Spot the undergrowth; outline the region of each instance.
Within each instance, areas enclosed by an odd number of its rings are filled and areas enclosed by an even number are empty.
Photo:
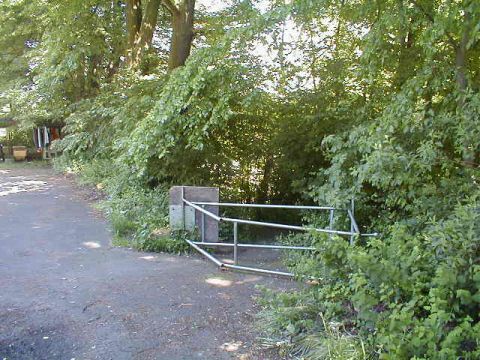
[[[423,227],[407,222],[397,222],[380,238],[370,238],[351,247],[347,239],[312,234],[288,238],[287,243],[314,243],[317,250],[312,256],[290,254],[286,261],[301,280],[309,283],[302,290],[279,294],[264,288],[263,310],[259,315],[267,342],[284,353],[298,359],[480,359],[480,353],[480,224],[480,204],[476,196],[461,204],[445,219],[426,222]]]

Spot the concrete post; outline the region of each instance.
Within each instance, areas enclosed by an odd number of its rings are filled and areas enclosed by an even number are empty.
[[[192,232],[196,227],[200,233],[204,232],[204,241],[209,242],[217,242],[219,238],[219,226],[217,221],[205,215],[204,223],[202,220],[202,214],[191,207],[183,203],[182,198],[182,187],[185,200],[196,202],[194,201],[204,202],[219,202],[219,189],[214,187],[175,186],[170,189],[170,204],[169,208],[170,218],[170,226],[172,230],[179,230],[184,229]],[[218,215],[219,213],[219,207],[216,205],[205,205],[204,209]],[[205,229],[202,229],[202,222],[205,225]]]

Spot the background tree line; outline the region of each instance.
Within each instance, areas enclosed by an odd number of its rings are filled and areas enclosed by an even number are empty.
[[[0,3],[0,104],[4,116],[15,119],[24,129],[49,122],[64,125],[67,136],[55,145],[65,153],[56,164],[77,171],[104,188],[110,197],[105,206],[118,232],[129,235],[146,249],[162,249],[167,245],[152,241],[152,230],[165,224],[165,190],[172,184],[218,185],[227,200],[255,202],[307,202],[344,206],[354,195],[362,231],[380,231],[381,239],[364,238],[351,247],[344,239],[317,236],[289,237],[285,242],[317,244],[319,251],[311,256],[289,256],[286,261],[299,276],[320,278],[319,283],[301,291],[279,295],[267,293],[263,319],[272,340],[290,353],[309,358],[344,358],[423,359],[480,358],[480,261],[479,230],[480,96],[480,2],[472,0],[353,0],[232,1],[213,11],[214,2],[159,0],[96,1],[20,0]],[[322,218],[308,217],[309,221],[322,222]]]

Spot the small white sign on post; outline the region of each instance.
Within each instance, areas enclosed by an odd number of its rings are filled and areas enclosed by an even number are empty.
[[[8,136],[7,135],[7,129],[5,128],[0,128],[0,138]]]
[[[184,229],[188,231],[195,231],[195,211],[192,207],[188,206],[174,205],[170,205],[169,209],[170,221],[170,226],[172,230],[180,230]]]
[[[183,199],[193,202],[212,203],[219,203],[219,189],[215,187],[179,186],[175,186],[170,189],[170,202],[169,206],[170,218],[170,229],[175,230],[185,229],[191,232],[198,228],[199,233],[203,235],[206,242],[217,242],[219,235],[219,228],[218,221],[204,214],[183,202]],[[218,205],[210,205],[206,204],[204,209],[218,216],[219,210]]]

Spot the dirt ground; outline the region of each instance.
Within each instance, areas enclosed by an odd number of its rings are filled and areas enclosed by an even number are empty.
[[[186,359],[277,359],[275,355],[259,348],[255,343],[257,334],[253,325],[254,316],[258,309],[253,298],[259,293],[254,286],[261,284],[281,290],[292,286],[288,280],[244,274],[219,272],[214,265],[197,256],[177,256],[140,252],[111,246],[112,235],[107,222],[94,210],[82,191],[71,180],[56,174],[49,168],[32,166],[28,167],[11,166],[7,164],[0,167],[0,359]]]

